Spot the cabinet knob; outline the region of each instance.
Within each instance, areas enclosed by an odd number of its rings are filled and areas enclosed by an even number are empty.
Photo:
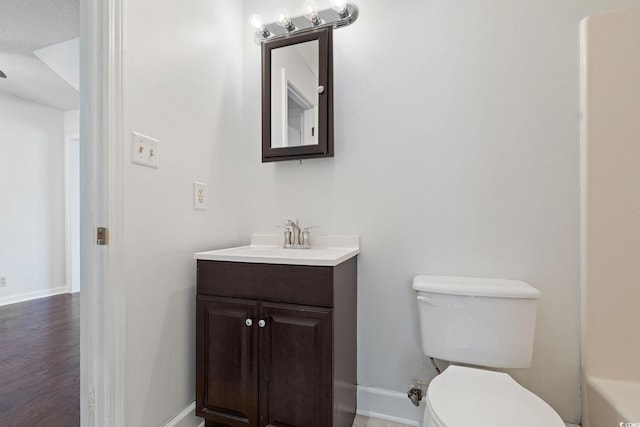
[[[266,323],[265,321],[261,319],[260,321],[259,319],[258,326],[262,328],[265,327]]]
[[[246,326],[248,326],[248,327],[252,326],[252,319],[246,319],[245,322]]]

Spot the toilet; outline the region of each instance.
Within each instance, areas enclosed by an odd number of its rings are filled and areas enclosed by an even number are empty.
[[[539,291],[523,281],[513,280],[421,275],[414,278],[413,287],[417,294],[418,312],[422,349],[426,356],[454,363],[432,380],[427,390],[424,427],[566,427],[559,415],[543,400],[519,384],[507,374],[486,368],[528,368],[531,363],[535,326],[537,302]]]

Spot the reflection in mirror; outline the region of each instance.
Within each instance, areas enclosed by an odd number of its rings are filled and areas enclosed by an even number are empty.
[[[332,27],[325,27],[298,34],[264,42],[262,48],[262,162],[326,157],[333,157],[333,101],[332,78]]]
[[[271,148],[309,145],[317,145],[318,111],[319,63],[319,44],[318,39],[301,43],[285,46],[271,50],[271,111],[272,115],[271,142]]]
[[[304,94],[289,81],[287,81],[287,104],[285,108],[287,112],[287,127],[286,138],[283,145],[286,146],[312,145],[317,144],[315,136],[315,129],[317,126],[317,103],[314,103],[307,99]]]

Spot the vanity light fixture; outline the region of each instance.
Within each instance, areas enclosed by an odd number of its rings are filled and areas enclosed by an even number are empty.
[[[269,31],[265,27],[262,20],[261,16],[257,14],[253,14],[249,16],[248,20],[249,24],[255,28],[256,30],[256,34],[259,34],[261,37],[266,38],[270,36],[271,35]]]
[[[303,7],[305,14],[304,16],[315,26],[320,25],[322,21],[319,16],[316,2],[313,0],[306,0],[303,5]]]
[[[286,9],[281,9],[278,11],[277,24],[287,30],[287,32],[291,32],[295,30],[296,28],[294,24],[293,24],[288,12]]]
[[[332,0],[333,8],[339,14],[340,18],[346,18],[348,15],[347,4],[345,0]]]
[[[291,18],[286,10],[282,9],[278,12],[276,22],[264,25],[260,15],[252,14],[249,18],[249,23],[256,29],[255,36],[255,41],[259,44],[263,42],[285,37],[302,32],[324,27],[329,27],[338,28],[349,25],[354,22],[358,17],[359,11],[357,6],[344,0],[332,0],[332,7],[326,9],[318,10],[315,0],[306,0],[303,6],[304,10],[304,15]]]

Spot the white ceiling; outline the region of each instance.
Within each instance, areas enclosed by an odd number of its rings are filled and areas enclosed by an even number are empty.
[[[75,38],[79,36],[79,0],[0,0],[0,69],[7,75],[7,79],[0,79],[0,92],[16,96],[62,110],[73,110],[79,107],[79,92],[38,58],[33,52],[37,50]]]

